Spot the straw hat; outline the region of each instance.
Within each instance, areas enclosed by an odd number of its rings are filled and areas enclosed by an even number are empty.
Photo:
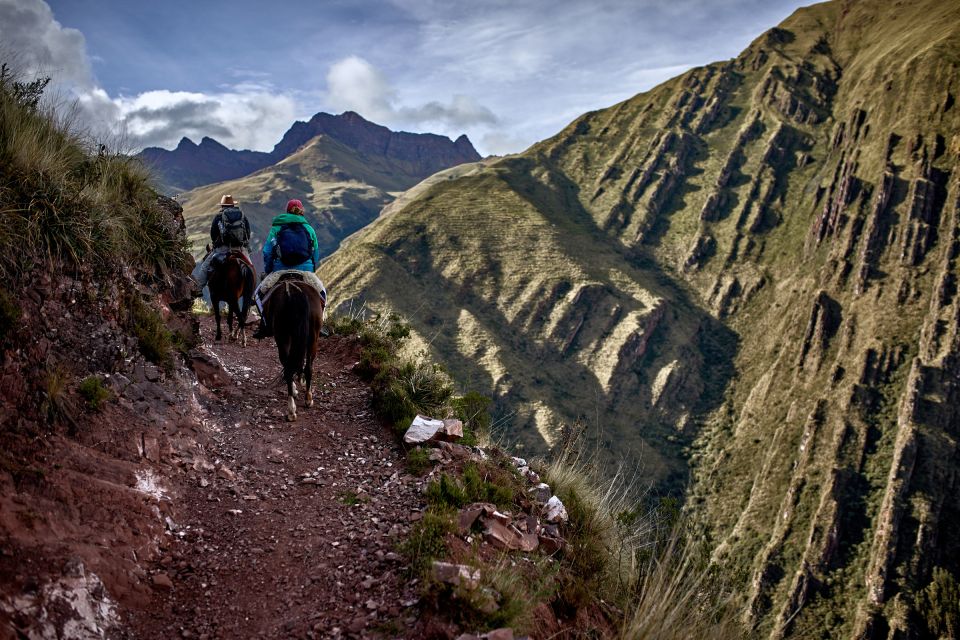
[[[220,206],[236,206],[239,202],[235,201],[232,195],[223,195],[220,201]]]

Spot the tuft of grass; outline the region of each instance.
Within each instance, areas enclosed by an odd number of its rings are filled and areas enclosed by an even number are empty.
[[[102,378],[98,376],[88,376],[79,385],[78,390],[80,394],[86,402],[87,408],[93,411],[100,411],[104,405],[112,396],[112,392],[104,383]]]
[[[417,414],[437,417],[446,415],[449,408],[449,401],[453,394],[453,386],[449,377],[438,365],[422,362],[408,361],[390,369],[382,377],[382,384],[374,399],[374,409],[387,421],[399,429],[405,429]]]
[[[429,451],[422,447],[416,447],[407,451],[406,458],[407,469],[413,474],[418,476],[422,475],[434,465],[429,458]]]
[[[402,354],[404,343],[410,334],[410,328],[396,313],[385,316],[377,315],[367,321],[356,315],[334,316],[327,325],[336,334],[358,334],[361,350],[358,372],[371,383],[374,392],[373,407],[379,416],[398,430],[405,428],[418,413],[435,417],[443,417],[452,413],[453,384],[444,369],[437,365],[418,360],[404,358]]]
[[[141,353],[149,360],[169,370],[173,368],[173,359],[174,337],[163,321],[159,313],[135,294],[130,297],[130,323],[131,329],[138,340],[138,346]]]
[[[409,559],[410,571],[415,575],[424,575],[430,568],[433,560],[444,557],[448,550],[446,537],[456,532],[455,511],[431,507],[424,512],[423,518],[415,523],[408,538],[401,542],[397,549]]]
[[[48,367],[44,378],[43,397],[41,404],[41,413],[50,425],[67,423],[74,429],[76,425],[74,417],[76,410],[69,396],[69,390],[71,375],[64,367],[57,365]]]

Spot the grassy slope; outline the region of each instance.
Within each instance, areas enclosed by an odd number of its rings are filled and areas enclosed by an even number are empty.
[[[950,526],[958,509],[949,469],[957,448],[944,426],[956,421],[950,372],[956,360],[952,290],[930,301],[938,283],[957,277],[949,243],[955,228],[957,140],[958,10],[955,4],[929,1],[896,5],[874,1],[821,4],[798,12],[731,62],[696,69],[619,105],[583,116],[555,137],[476,174],[435,185],[359,234],[321,269],[338,301],[358,295],[402,310],[456,377],[491,390],[515,411],[507,435],[535,448],[550,439],[551,423],[586,415],[596,439],[641,462],[655,481],[684,466],[681,445],[667,438],[686,413],[710,418],[698,441],[698,473],[692,502],[719,544],[715,558],[745,582],[747,618],[769,634],[855,634],[888,626],[921,629],[923,612],[909,613],[912,594],[926,583],[931,563],[947,562],[949,542],[931,542],[914,553],[909,536]],[[658,303],[666,312],[643,357],[635,358],[638,337]],[[907,387],[912,358],[920,354],[926,403],[918,409]],[[932,214],[925,220],[909,217],[912,204],[927,183],[934,185]],[[932,239],[912,258],[902,258],[911,237],[929,232]],[[918,437],[925,472],[912,474],[908,457]],[[723,379],[735,333],[739,340],[733,382]],[[818,219],[834,200],[836,216],[818,241]],[[886,170],[892,176],[888,207],[876,207]],[[703,221],[700,214],[712,193],[724,200]],[[697,240],[712,248],[688,263]],[[710,413],[718,389],[727,388],[724,404]],[[650,408],[655,389],[667,400]]]

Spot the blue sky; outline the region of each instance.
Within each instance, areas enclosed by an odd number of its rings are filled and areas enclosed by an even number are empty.
[[[394,129],[468,135],[482,154],[516,152],[558,131],[579,114],[618,102],[696,65],[733,57],[758,35],[805,3],[794,0],[447,0],[275,0],[268,2],[245,0],[0,0],[0,55],[12,56],[26,71],[54,75],[61,96],[75,101],[81,120],[97,131],[109,131],[133,148],[149,145],[173,147],[181,137],[211,136],[232,147],[269,150],[295,119],[305,119],[319,111],[338,113],[349,108]]]

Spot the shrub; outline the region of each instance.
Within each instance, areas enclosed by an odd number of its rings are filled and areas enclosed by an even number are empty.
[[[86,402],[87,406],[90,410],[97,411],[101,410],[105,402],[111,398],[112,394],[109,388],[105,386],[103,379],[98,376],[89,376],[80,383],[78,390],[80,394]]]
[[[488,502],[504,508],[512,508],[518,490],[519,480],[508,471],[486,462],[482,463],[469,462],[465,465],[459,478],[444,473],[427,487],[426,494],[428,502],[432,505],[441,508],[459,508],[475,502]]]
[[[429,416],[445,416],[453,393],[453,386],[448,376],[439,366],[422,362],[408,361],[397,367],[390,370],[374,399],[374,408],[385,420],[399,428],[405,428],[417,414]]]

